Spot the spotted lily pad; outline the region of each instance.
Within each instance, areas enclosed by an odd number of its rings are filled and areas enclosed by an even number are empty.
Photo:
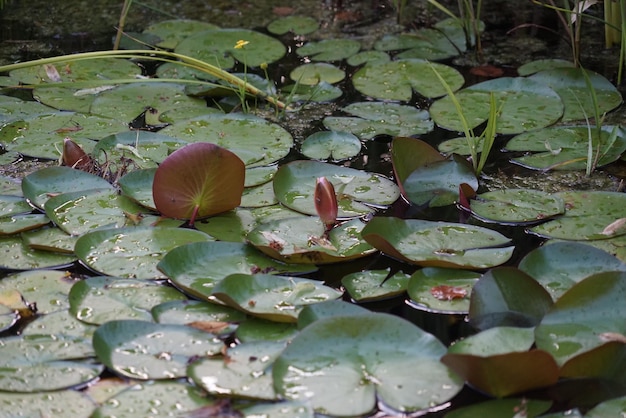
[[[316,269],[309,266],[288,265],[271,259],[249,245],[233,242],[216,241],[214,242],[199,242],[179,246],[169,251],[158,265],[159,270],[169,277],[173,284],[199,299],[216,301],[211,296],[215,285],[224,278],[232,274],[274,273],[278,274],[310,272]],[[211,270],[206,268],[207,264],[212,264]]]
[[[77,258],[72,255],[62,254],[53,252],[33,249],[28,246],[17,234],[16,236],[0,237],[0,246],[2,246],[3,256],[0,260],[0,267],[13,270],[27,270],[41,268],[54,268],[67,266],[75,262]]]
[[[175,19],[158,22],[147,27],[143,32],[155,35],[159,38],[159,42],[155,46],[167,49],[173,49],[184,39],[199,32],[206,30],[219,29],[218,25],[202,21],[187,19]]]
[[[427,98],[433,98],[444,96],[447,92],[434,71],[435,69],[449,86],[454,91],[462,87],[464,83],[464,78],[458,71],[448,66],[419,59],[400,59],[385,63],[378,63],[374,65],[366,65],[353,75],[352,80],[355,89],[367,96],[385,100],[396,100],[407,101],[411,100],[414,91]]]
[[[34,213],[32,214],[19,214],[10,216],[0,217],[0,236],[7,235],[11,235],[41,227],[50,223],[50,219],[44,214]]]
[[[416,271],[410,278],[407,287],[408,293],[411,299],[412,305],[419,309],[431,312],[448,313],[467,313],[469,310],[471,293],[474,285],[482,275],[472,271],[433,267],[426,267]]]
[[[543,237],[570,240],[585,240],[606,239],[626,234],[626,225],[619,226],[620,219],[626,218],[626,197],[623,193],[599,191],[574,191],[570,192],[560,192],[555,195],[565,200],[566,213],[558,218],[530,228],[531,232]]]
[[[496,106],[499,112],[496,122],[496,132],[506,134],[513,134],[541,128],[551,125],[562,117],[564,106],[559,95],[552,89],[546,85],[530,79],[522,78],[504,77],[476,84],[454,93],[461,106],[463,114],[470,129],[478,126],[487,121],[490,107],[490,97],[493,92],[496,102]],[[448,96],[434,102],[429,110],[434,121],[441,127],[454,131],[463,131],[464,127],[452,99]]]
[[[482,220],[492,221],[500,223],[533,223],[557,216],[565,212],[565,204],[562,198],[545,192],[528,189],[503,189],[499,190],[483,193],[476,196],[475,200],[471,200],[471,206],[472,214]]]
[[[361,238],[361,231],[364,225],[358,218],[335,226],[327,235],[325,226],[318,217],[298,217],[278,220],[260,224],[247,235],[248,241],[258,249],[276,259],[291,263],[303,263],[324,264],[345,261],[366,256],[376,250]]]
[[[391,205],[399,196],[399,189],[392,181],[378,174],[365,172],[360,170],[315,161],[299,160],[284,165],[280,167],[274,178],[274,189],[276,196],[281,203],[291,209],[310,215],[317,215],[313,200],[317,177],[324,176],[332,183],[337,194],[340,218],[361,216],[375,211],[374,206]]]
[[[253,316],[278,322],[295,322],[302,307],[311,304],[339,298],[343,293],[323,285],[315,280],[264,274],[234,274],[226,277],[213,288],[213,296],[227,305],[243,311]]]
[[[345,78],[345,72],[339,68],[331,64],[325,63],[310,63],[308,64],[304,64],[293,69],[289,76],[295,82],[307,86],[315,86],[322,82],[325,82],[331,84],[337,83],[341,81]]]
[[[262,33],[247,29],[230,28],[228,29],[216,29],[203,31],[190,36],[181,41],[175,48],[176,53],[192,57],[227,70],[233,67],[236,60],[250,67],[257,67],[264,63],[269,64],[283,57],[287,48],[278,40]],[[248,42],[239,48],[235,48],[239,41]]]
[[[323,131],[313,134],[307,137],[301,146],[301,152],[307,157],[320,160],[325,159],[342,160],[354,157],[361,151],[361,144],[357,136],[347,132]]]
[[[151,308],[158,304],[173,300],[182,300],[187,298],[175,289],[160,284],[132,279],[123,279],[108,277],[100,277],[96,276],[78,282],[74,285],[69,293],[70,311],[80,320],[87,323],[98,325],[114,319],[135,319],[152,320]]]
[[[267,29],[271,34],[283,35],[289,32],[292,32],[297,35],[305,35],[316,31],[319,27],[319,22],[315,19],[309,16],[290,15],[280,18],[273,21],[267,25]]]
[[[342,278],[341,283],[353,299],[358,302],[362,302],[390,298],[406,292],[409,276],[400,271],[392,275],[389,268],[384,270],[370,270],[348,274]]]
[[[432,60],[441,60],[459,55],[459,50],[449,39],[443,32],[435,29],[426,28],[413,32],[390,35],[386,35],[377,41],[374,46],[376,50],[385,51],[400,51],[397,58],[416,58]]]
[[[19,291],[21,297],[26,303],[35,305],[38,313],[42,315],[69,308],[68,294],[76,279],[65,272],[53,270],[43,269],[14,273],[5,277],[0,282],[0,292],[5,292],[11,290],[15,290]]]
[[[446,348],[433,336],[401,318],[386,314],[370,313],[360,315],[332,317],[318,320],[309,325],[297,334],[275,362],[272,370],[275,389],[279,394],[287,399],[309,402],[317,413],[339,416],[358,416],[370,413],[378,401],[398,411],[411,412],[427,408],[443,403],[455,395],[461,388],[460,382],[439,361]],[[333,382],[333,390],[329,390],[329,382]]]
[[[326,116],[323,121],[325,127],[331,130],[338,131],[350,132],[362,139],[370,139],[378,135],[403,136],[408,136],[427,133],[433,130],[434,126],[427,110],[418,110],[413,106],[406,106],[395,103],[379,102],[357,102],[344,107],[343,111],[354,116]]]
[[[355,54],[361,49],[361,45],[359,41],[351,39],[325,39],[317,42],[309,42],[297,49],[296,52],[300,57],[308,57],[314,61],[339,61]]]
[[[620,127],[606,125],[602,127],[599,142],[598,138],[598,132],[595,127],[581,126],[564,126],[552,127],[524,133],[516,136],[509,141],[505,147],[506,151],[520,151],[531,152],[531,154],[511,159],[512,161],[529,168],[541,170],[584,170],[588,167],[589,143],[591,139],[593,149],[598,149],[599,155],[594,151],[592,158],[597,159],[596,166],[604,166],[619,159],[621,155],[626,149],[626,131]]]
[[[157,265],[163,256],[171,249],[190,242],[207,241],[212,239],[208,235],[196,230],[166,227],[139,227],[131,227],[107,229],[87,233],[81,236],[76,243],[75,251],[77,255],[86,266],[102,274],[127,278],[154,279],[165,278],[161,272],[157,270]]]
[[[406,220],[392,217],[375,217],[365,227],[362,232],[363,238],[369,243],[385,253],[403,261],[424,266],[464,268],[487,268],[496,266],[504,263],[511,257],[514,247],[510,245],[510,240],[499,233],[492,230],[472,225],[411,219]]]
[[[24,416],[62,416],[66,418],[82,418],[87,414],[91,414],[95,407],[93,400],[83,393],[75,390],[58,390],[60,391],[31,393],[18,393],[4,392],[0,393],[0,401],[5,407],[5,411],[17,411]]]
[[[123,376],[140,380],[157,379],[173,379],[186,376],[186,369],[189,362],[192,358],[208,356],[218,354],[223,347],[223,343],[213,335],[187,326],[168,324],[157,324],[150,322],[135,320],[116,320],[107,322],[99,327],[94,334],[93,345],[99,360],[111,370]]]

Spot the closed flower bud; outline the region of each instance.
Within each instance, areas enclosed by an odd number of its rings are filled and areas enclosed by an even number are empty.
[[[327,231],[331,229],[336,222],[338,214],[338,204],[333,184],[325,177],[319,177],[316,181],[316,186],[314,196],[316,212],[326,227]]]

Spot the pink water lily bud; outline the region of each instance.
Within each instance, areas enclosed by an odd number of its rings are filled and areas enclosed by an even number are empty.
[[[91,162],[91,157],[85,153],[81,147],[75,142],[69,138],[65,137],[64,141],[62,157],[62,165],[80,169]]]
[[[326,227],[326,230],[330,230],[336,222],[338,214],[338,204],[336,195],[333,184],[325,177],[318,177],[316,180],[316,186],[314,196],[316,212]]]

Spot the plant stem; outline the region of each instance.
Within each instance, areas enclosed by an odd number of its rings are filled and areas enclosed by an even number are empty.
[[[117,31],[116,36],[113,47],[113,50],[118,50],[123,35],[126,18],[127,16],[133,0],[125,0],[123,5],[121,14],[119,19]]]

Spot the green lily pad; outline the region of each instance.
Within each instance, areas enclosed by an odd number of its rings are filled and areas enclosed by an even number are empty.
[[[462,268],[487,268],[496,266],[504,263],[511,257],[514,247],[510,245],[510,240],[497,232],[477,226],[445,222],[440,222],[412,219],[407,220],[391,217],[375,217],[365,227],[362,232],[363,238],[372,245],[387,254],[403,261],[424,266]]]
[[[199,242],[178,246],[167,253],[158,265],[158,269],[164,273],[172,282],[177,287],[197,298],[204,300],[215,300],[212,296],[214,286],[220,281],[231,274],[238,274],[273,273],[278,274],[312,272],[316,269],[309,266],[290,265],[278,262],[264,255],[253,247],[242,243],[218,241],[212,242]],[[211,270],[205,267],[210,264]]]
[[[552,354],[559,365],[580,354],[604,344],[605,340],[601,337],[606,333],[626,335],[626,323],[623,319],[626,314],[626,306],[623,302],[626,295],[626,272],[605,272],[592,275],[575,284],[558,299],[550,311],[545,315],[535,331],[536,346]]]
[[[254,405],[242,408],[240,410],[246,417],[265,416],[276,418],[314,418],[315,416],[314,412],[311,406],[305,403],[284,401],[283,402],[261,403],[254,404]]]
[[[478,416],[493,417],[499,416],[501,417],[508,416],[517,411],[524,411],[527,417],[531,418],[540,417],[555,417],[552,415],[544,415],[544,413],[550,409],[552,402],[548,401],[524,398],[511,398],[490,400],[459,408],[452,411],[446,414],[446,418],[473,418]],[[564,415],[556,415],[559,416],[577,418],[571,412]]]
[[[324,176],[332,183],[337,194],[339,210],[338,217],[353,217],[362,216],[375,211],[374,206],[390,205],[398,199],[400,193],[395,183],[380,175],[350,168],[315,161],[299,160],[284,165],[280,167],[274,178],[274,190],[279,202],[291,209],[310,215],[317,215],[314,205],[314,193],[317,178]]]
[[[102,178],[86,172],[62,166],[45,167],[26,176],[22,181],[22,188],[24,195],[28,200],[32,204],[38,208],[43,210],[46,201],[53,195],[72,191],[74,192],[102,188],[108,188],[113,189],[112,185]]]
[[[557,68],[538,72],[528,78],[547,85],[560,95],[565,107],[562,118],[563,123],[578,120],[583,120],[594,117],[596,110],[601,115],[614,109],[622,103],[621,95],[615,86],[608,80],[602,76],[589,70],[585,70],[581,68]],[[587,73],[596,95],[598,108],[596,109],[586,80],[583,71]]]
[[[566,211],[564,215],[558,218],[530,228],[531,232],[542,237],[569,240],[584,240],[605,239],[626,234],[626,228],[614,223],[626,217],[626,194],[615,192],[593,191],[574,191],[556,193],[556,197],[561,197],[565,202]]]
[[[91,413],[95,408],[93,401],[84,393],[73,390],[59,390],[61,391],[32,393],[16,393],[4,392],[0,393],[0,402],[4,407],[5,411],[1,414],[3,417],[10,418],[14,417],[13,413],[16,412],[26,417],[51,416],[61,416],[65,418],[83,418]]]
[[[275,259],[291,263],[301,263],[324,264],[345,261],[363,257],[372,253],[376,250],[361,238],[361,231],[365,225],[357,218],[335,226],[327,235],[325,226],[318,217],[296,217],[267,222],[259,225],[249,233],[247,237],[250,244]]]
[[[285,347],[286,342],[263,341],[259,342],[243,343],[229,349],[223,358],[205,358],[191,364],[188,370],[190,378],[197,384],[211,394],[222,396],[226,395],[239,398],[273,400],[277,398],[273,386],[271,370],[271,365]]]
[[[155,321],[159,323],[188,325],[196,323],[238,323],[244,321],[247,317],[244,313],[226,306],[194,300],[175,300],[161,303],[153,307],[151,311]]]
[[[3,196],[8,196],[23,197],[21,186],[21,179],[16,179],[2,175],[0,175],[0,186],[3,191]],[[10,153],[2,154],[0,158],[5,155]]]
[[[459,55],[459,50],[449,39],[446,34],[439,30],[427,28],[408,33],[403,33],[392,35],[385,35],[374,44],[375,49],[381,51],[400,51],[397,57],[403,59],[410,58],[417,58],[431,60],[442,60]]]
[[[28,203],[22,196],[10,195],[0,195],[0,217],[14,215],[23,213],[27,213],[32,211],[32,207]]]
[[[44,83],[40,84],[33,89],[33,97],[38,101],[59,110],[85,113],[89,113],[91,105],[99,93],[116,87],[116,84],[102,85],[99,81],[94,83],[93,87],[87,87],[87,85],[83,88],[72,87],[67,85],[63,86],[58,86],[54,83]],[[136,67],[137,72],[140,72],[139,67]]]
[[[239,325],[236,331],[237,340],[244,343],[270,341],[290,341],[298,332],[298,327],[293,323],[268,321],[263,319],[251,317]]]
[[[425,267],[412,274],[408,282],[407,291],[414,307],[431,312],[448,313],[457,313],[468,314],[470,305],[470,296],[474,285],[482,275],[472,271],[433,267]]]
[[[565,60],[561,59],[540,59],[525,63],[517,68],[517,71],[520,76],[527,76],[541,71],[554,69],[557,68],[574,68],[575,64],[570,61]]]
[[[58,310],[38,317],[34,321],[29,323],[21,332],[22,336],[49,334],[49,335],[83,339],[90,342],[97,327],[80,321],[67,310]]]
[[[347,58],[355,54],[361,49],[361,45],[359,41],[351,39],[326,39],[316,42],[309,42],[295,50],[299,57],[306,57],[314,61],[339,61]]]
[[[361,143],[355,135],[347,132],[325,131],[320,131],[308,136],[301,145],[301,152],[307,157],[320,160],[327,159],[338,161],[354,157],[359,154],[361,147]]]
[[[245,172],[245,178],[244,187],[250,187],[257,186],[268,182],[272,180],[275,174],[278,169],[278,165],[269,165],[267,166],[260,166],[247,168]]]
[[[359,302],[363,302],[390,298],[402,294],[406,291],[408,282],[410,276],[400,271],[392,275],[390,273],[390,268],[383,270],[370,270],[348,274],[341,279],[342,284],[353,300]]]
[[[525,78],[502,77],[477,84],[455,93],[470,129],[474,128],[487,121],[489,114],[491,92],[495,96],[497,108],[499,112],[496,122],[496,132],[504,134],[513,134],[541,128],[551,125],[562,117],[564,106],[559,95],[549,87],[544,84]],[[432,118],[439,126],[454,131],[463,131],[464,128],[452,99],[448,96],[434,102],[429,110]]]
[[[156,206],[154,203],[152,189],[156,167],[155,168],[139,169],[130,171],[119,179],[118,183],[123,195],[127,196],[146,208],[156,211]]]
[[[399,136],[392,139],[391,154],[394,174],[403,195],[406,197],[406,192],[402,185],[412,172],[422,167],[438,162],[444,161],[445,157],[440,154],[437,150],[427,143],[417,138]]]
[[[87,233],[81,236],[76,243],[75,253],[86,266],[102,274],[124,278],[155,279],[166,278],[156,267],[159,262],[168,251],[181,245],[193,242],[212,240],[208,235],[195,230],[167,227],[126,227],[122,228],[106,229]]]
[[[183,109],[206,108],[206,102],[201,99],[191,97],[185,94],[185,84],[164,83],[150,83],[145,82],[121,85],[113,89],[100,93],[91,105],[90,112],[94,114],[111,118],[129,123],[146,110],[146,123],[154,125],[158,125],[160,114],[172,109]]]
[[[55,311],[64,310],[69,308],[68,294],[76,279],[62,271],[42,269],[14,273],[3,278],[0,282],[0,291],[18,290],[25,303],[36,305],[37,313],[44,315]]]
[[[193,118],[189,120],[176,123],[160,131],[160,133],[191,142],[207,141],[232,151],[248,166],[253,164],[257,166],[268,165],[286,156],[293,145],[293,138],[285,129],[278,125],[256,116],[243,114],[210,114],[205,116]]]
[[[436,338],[403,319],[391,315],[370,313],[368,314],[321,319],[304,328],[285,349],[273,365],[274,387],[281,396],[291,400],[308,401],[318,413],[342,416],[355,416],[367,414],[373,410],[377,401],[398,411],[409,412],[425,409],[444,402],[454,396],[461,388],[460,382],[438,361],[445,352],[445,347]],[[329,382],[333,382],[333,390],[329,390]]]
[[[0,217],[0,236],[7,235],[11,235],[45,226],[50,223],[50,219],[44,214],[34,213],[32,214],[21,214],[10,216]]]
[[[316,31],[319,27],[319,22],[315,19],[309,16],[292,15],[279,18],[269,23],[266,28],[270,33],[278,35],[283,35],[289,32],[291,32],[296,35],[305,35]]]
[[[56,226],[49,226],[30,231],[23,232],[21,235],[23,243],[33,250],[38,250],[66,254],[73,254],[75,243],[79,236],[73,236],[68,234]]]
[[[151,308],[156,305],[167,301],[187,299],[184,295],[171,287],[155,283],[132,279],[121,279],[109,277],[100,277],[96,276],[77,282],[69,292],[70,312],[83,322],[99,325],[113,319],[125,319],[152,320]]]
[[[345,77],[345,72],[332,64],[324,63],[308,63],[297,67],[292,70],[289,75],[294,82],[307,86],[313,86],[317,85],[321,82],[325,82],[330,84],[334,84],[342,81]]]
[[[187,19],[174,19],[172,20],[166,20],[152,24],[142,31],[145,33],[156,35],[159,39],[158,43],[155,46],[166,49],[174,49],[181,41],[190,36],[202,31],[207,30],[219,29],[218,25],[202,21]]]
[[[533,328],[503,327],[496,327],[466,338],[452,345],[441,361],[464,378],[471,386],[496,397],[500,398],[531,390],[554,385],[559,377],[559,369],[555,361],[547,352],[540,350],[529,350],[534,341]]]
[[[0,238],[0,245],[2,248],[3,256],[0,260],[0,268],[15,270],[28,270],[42,268],[56,268],[70,265],[76,261],[76,257],[71,255],[32,249],[17,235]]]
[[[303,329],[312,323],[321,319],[342,316],[350,316],[364,314],[370,314],[371,311],[359,305],[338,299],[305,306],[298,317],[298,329]]]
[[[379,102],[356,102],[345,107],[340,110],[355,116],[328,116],[323,119],[323,123],[326,128],[335,131],[350,132],[362,139],[371,139],[377,135],[402,136],[408,136],[428,133],[435,127],[429,116],[429,112],[425,110],[420,110],[413,106],[406,106],[395,103]]]
[[[471,201],[471,210],[473,215],[482,220],[508,224],[524,224],[540,222],[548,218],[552,218],[565,212],[565,204],[562,198],[542,191],[527,189],[503,189],[488,192],[477,195],[475,199]]]
[[[592,418],[601,418],[611,416],[616,416],[622,414],[626,411],[626,396],[620,397],[605,401],[590,409],[585,415],[585,417]]]
[[[211,334],[182,325],[160,324],[136,320],[115,320],[104,323],[94,332],[93,345],[99,360],[111,370],[120,375],[130,378],[142,380],[154,379],[158,380],[185,377],[187,365],[192,358],[215,355],[221,352],[223,344],[220,340]]]
[[[213,287],[213,296],[225,304],[254,316],[278,322],[296,322],[299,313],[303,306],[335,299],[341,297],[341,292],[323,285],[316,280],[265,274],[234,274],[226,277]]]
[[[352,66],[359,66],[365,64],[376,64],[389,62],[392,58],[385,52],[381,51],[369,50],[365,50],[367,51],[362,51],[348,58],[346,62]]]
[[[29,118],[38,115],[45,114],[49,114],[55,111],[55,109],[37,102],[27,101],[12,97],[12,98],[4,100],[0,100],[0,123],[4,124]],[[9,96],[1,96],[5,98]]]
[[[536,281],[521,270],[511,267],[499,267],[486,272],[475,285],[471,294],[469,316],[470,323],[474,328],[482,330],[499,326],[531,327],[537,325],[552,306],[552,299],[548,292]]]
[[[96,115],[68,112],[60,112],[51,114],[40,115],[7,124],[0,128],[0,140],[9,150],[18,152],[29,157],[49,159],[59,159],[63,146],[63,139],[69,136],[82,147],[86,152],[90,152],[95,144],[92,140],[97,140],[115,133],[128,130],[127,124],[121,121],[107,118]]]
[[[205,392],[196,386],[180,381],[151,381],[132,385],[104,401],[90,417],[97,418],[105,418],[114,416],[118,418],[136,418],[140,416],[159,416],[192,415],[204,408],[211,408],[219,402],[213,398],[207,397]]]
[[[510,151],[519,151],[532,152],[532,154],[512,159],[512,161],[528,168],[540,170],[583,170],[587,168],[590,136],[595,148],[598,141],[598,132],[594,127],[582,126],[559,126],[542,129],[521,134],[511,139],[506,145],[505,150]],[[626,132],[619,126],[602,126],[601,136],[597,166],[603,166],[618,160],[626,149]],[[592,158],[596,158],[595,152]]]
[[[86,383],[98,377],[104,368],[102,365],[93,363],[88,359],[93,356],[93,349],[89,341],[78,338],[65,337],[48,335],[32,335],[3,338],[0,347],[0,390],[7,392],[32,392],[59,390]]]
[[[254,208],[271,206],[277,204],[278,202],[273,189],[273,184],[268,182],[268,183],[253,187],[245,188],[241,197],[240,207],[245,208]]]
[[[247,234],[256,226],[257,222],[250,209],[237,208],[234,210],[230,211],[198,221],[194,226],[197,229],[210,235],[216,239],[221,241],[238,242],[242,243],[246,241]]]
[[[343,92],[340,88],[323,81],[314,85],[305,85],[297,83],[283,86],[281,89],[282,94],[289,98],[293,102],[329,102],[342,96]]]
[[[407,101],[411,100],[414,91],[427,98],[434,98],[446,95],[447,91],[439,80],[435,72],[436,70],[454,92],[464,85],[464,78],[458,71],[449,66],[420,59],[400,59],[385,63],[378,63],[374,65],[366,65],[353,75],[352,80],[355,89],[365,95],[384,100],[396,100]]]
[[[587,277],[597,273],[612,271],[626,271],[626,263],[602,250],[580,242],[557,242],[534,249],[530,252],[520,261],[518,268],[532,277],[545,287],[555,301],[576,283]]]
[[[71,235],[78,235],[104,227],[113,228],[125,226],[129,221],[126,213],[134,214],[142,211],[141,207],[125,196],[119,194],[111,187],[103,189],[95,189],[75,192],[63,193],[50,198],[44,205],[47,214],[54,223],[61,229]]]
[[[179,139],[160,134],[147,131],[136,130],[132,131],[123,132],[103,138],[95,146],[92,153],[98,160],[102,164],[109,164],[112,171],[119,167],[123,166],[122,158],[129,158],[140,168],[150,168],[155,167],[174,151],[187,144],[187,142]]]
[[[14,70],[10,72],[12,78],[18,79],[25,84],[38,84],[60,82],[89,82],[95,80],[103,80],[130,79],[141,73],[141,68],[136,64],[129,60],[106,57],[96,59],[78,60],[70,60],[53,64],[34,66]]]
[[[478,180],[472,167],[466,160],[459,156],[454,156],[444,160],[431,162],[416,169],[409,174],[407,178],[403,181],[402,186],[408,199],[413,203],[420,205],[427,204],[431,207],[435,207],[449,205],[459,200],[459,188],[461,184],[467,184],[474,190],[478,190]]]
[[[181,41],[175,48],[176,53],[192,57],[227,70],[234,66],[236,60],[250,67],[257,67],[264,63],[269,64],[278,60],[286,54],[286,47],[278,40],[262,33],[247,29],[220,29],[208,30],[194,34]],[[248,42],[240,48],[235,48],[239,41]]]

